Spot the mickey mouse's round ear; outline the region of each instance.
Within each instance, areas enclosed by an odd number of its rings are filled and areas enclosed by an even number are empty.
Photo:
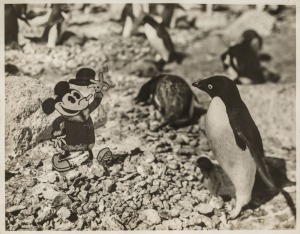
[[[44,100],[42,104],[42,108],[44,112],[44,113],[48,115],[54,112],[55,108],[55,103],[56,103],[54,99],[53,98],[49,98],[45,100],[45,102]]]
[[[54,89],[54,94],[59,96],[63,96],[65,94],[69,92],[70,88],[70,86],[68,82],[64,81],[61,81],[57,83]]]

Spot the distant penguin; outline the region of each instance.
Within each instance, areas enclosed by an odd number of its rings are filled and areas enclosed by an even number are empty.
[[[235,45],[229,47],[227,51],[226,51],[221,55],[221,59],[223,66],[224,70],[230,78],[234,80],[236,84],[250,83],[259,84],[266,82],[266,80],[263,74],[258,53],[259,47],[263,46],[261,41],[255,39],[257,38],[251,33],[247,33],[242,36],[243,40],[239,43]],[[251,46],[253,41],[253,47]],[[252,48],[255,47],[255,49]]]
[[[144,26],[144,31],[147,38],[150,44],[156,51],[160,56],[161,58],[165,63],[175,61],[180,64],[183,58],[182,55],[181,55],[175,51],[175,48],[171,38],[168,32],[163,25],[157,22],[154,18],[149,15],[145,15],[143,18],[142,22]]]
[[[200,157],[196,162],[196,164],[200,169],[204,179],[204,183],[207,189],[210,191],[211,195],[216,196],[227,196],[231,198],[235,198],[235,188],[229,177],[219,165],[212,163],[210,159],[206,157]]]
[[[34,42],[39,43],[47,43],[48,48],[52,48],[57,45],[61,45],[64,41],[70,39],[68,38],[73,37],[77,36],[73,33],[65,30],[66,28],[66,22],[69,17],[67,13],[68,11],[67,6],[64,4],[50,4],[52,6],[48,7],[48,12],[45,16],[49,15],[49,17],[45,25],[45,27],[43,33],[41,37],[27,37],[27,39],[29,39]],[[81,38],[77,44],[82,44],[85,42],[85,38]]]
[[[160,112],[165,119],[163,123],[157,128],[153,131],[156,131],[169,124],[170,126],[178,127],[190,124],[193,120],[196,109],[200,110],[201,108],[199,104],[194,100],[195,96],[187,82],[182,78],[178,76],[174,75],[166,74],[161,74],[154,77],[144,84],[141,88],[136,98],[134,99],[137,103],[150,101]]]
[[[126,38],[129,37],[137,31],[139,26],[140,26],[144,12],[148,12],[149,10],[145,4],[126,4],[123,10],[121,19],[122,18],[124,22],[123,26],[122,35],[122,36]]]
[[[212,77],[192,83],[192,85],[209,94],[212,99],[206,114],[206,135],[214,156],[222,168],[228,176],[234,185],[236,192],[236,202],[235,207],[230,214],[230,218],[233,219],[239,215],[243,207],[250,202],[251,196],[256,174],[257,171],[261,178],[269,188],[277,192],[281,192],[285,198],[294,216],[296,216],[296,209],[293,201],[290,195],[282,189],[275,186],[273,180],[265,163],[264,151],[261,136],[257,127],[251,116],[247,107],[241,98],[239,91],[235,83],[225,76],[212,76]]]
[[[61,4],[52,4],[51,8],[51,13],[47,23],[46,24],[42,37],[42,41],[47,41],[47,45],[50,49],[51,48],[55,47],[63,30],[63,23],[67,17],[65,13],[61,10]]]
[[[26,4],[5,4],[5,45],[10,47],[12,49],[20,49],[18,38],[19,30],[18,18],[24,21],[28,24],[28,22],[26,18]]]

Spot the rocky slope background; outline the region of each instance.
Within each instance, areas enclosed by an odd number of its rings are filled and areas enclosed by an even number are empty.
[[[211,196],[201,181],[202,175],[194,163],[200,155],[212,155],[205,136],[204,114],[196,124],[175,130],[169,126],[158,132],[150,131],[162,121],[160,114],[151,106],[138,106],[133,103],[133,99],[147,78],[139,78],[131,73],[141,67],[145,59],[153,58],[155,54],[146,39],[141,37],[121,38],[122,25],[110,20],[112,16],[108,6],[103,6],[104,11],[90,14],[78,13],[71,18],[71,28],[79,35],[88,38],[83,46],[73,43],[49,49],[44,45],[37,44],[24,40],[23,51],[6,49],[5,62],[18,66],[19,72],[13,75],[7,72],[5,77],[6,97],[6,153],[5,157],[6,179],[5,184],[6,230],[189,230],[234,229],[289,229],[295,227],[294,220],[282,195],[278,195],[264,202],[260,201],[259,206],[249,205],[236,220],[227,221],[226,214],[231,209],[230,202]],[[93,118],[96,128],[96,144],[93,150],[95,155],[102,148],[109,147],[117,158],[113,165],[107,170],[95,162],[90,168],[84,165],[63,175],[52,170],[51,158],[58,150],[54,148],[50,141],[51,122],[59,115],[55,114],[47,116],[41,111],[41,102],[46,98],[52,96],[53,88],[58,81],[72,79],[79,68],[87,66],[95,69],[107,64],[111,71],[108,81],[112,87],[105,95],[101,104]],[[260,85],[239,86],[240,92],[260,130],[264,144],[266,156],[284,159],[289,180],[296,181],[295,80],[295,40],[295,8],[289,7],[277,17],[271,17],[271,26],[266,26],[261,30],[264,37],[264,50],[272,55],[272,60],[267,66],[281,74],[281,80],[277,84],[268,83]],[[242,7],[229,11],[215,12],[210,18],[198,10],[189,9],[189,16],[195,16],[195,27],[177,28],[168,29],[177,49],[189,55],[181,65],[168,64],[165,71],[182,76],[190,83],[198,79],[222,72],[222,66],[219,57],[229,44],[232,38],[236,39],[249,20],[239,18],[248,12]],[[29,27],[21,24],[20,31],[25,36],[40,35],[43,27]],[[198,90],[194,90],[205,109],[209,103],[209,98]],[[295,202],[296,194],[295,185],[287,188]]]

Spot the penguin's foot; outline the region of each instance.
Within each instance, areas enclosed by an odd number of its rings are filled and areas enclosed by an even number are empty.
[[[241,210],[242,207],[238,206],[240,207],[236,206],[230,213],[229,218],[227,219],[232,220],[236,218],[238,218],[236,217],[240,214]]]

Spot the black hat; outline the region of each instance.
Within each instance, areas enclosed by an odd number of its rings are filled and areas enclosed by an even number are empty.
[[[76,74],[76,78],[74,79],[69,80],[69,83],[80,86],[87,86],[94,83],[91,82],[91,80],[95,80],[96,73],[93,69],[89,68],[81,68]]]

